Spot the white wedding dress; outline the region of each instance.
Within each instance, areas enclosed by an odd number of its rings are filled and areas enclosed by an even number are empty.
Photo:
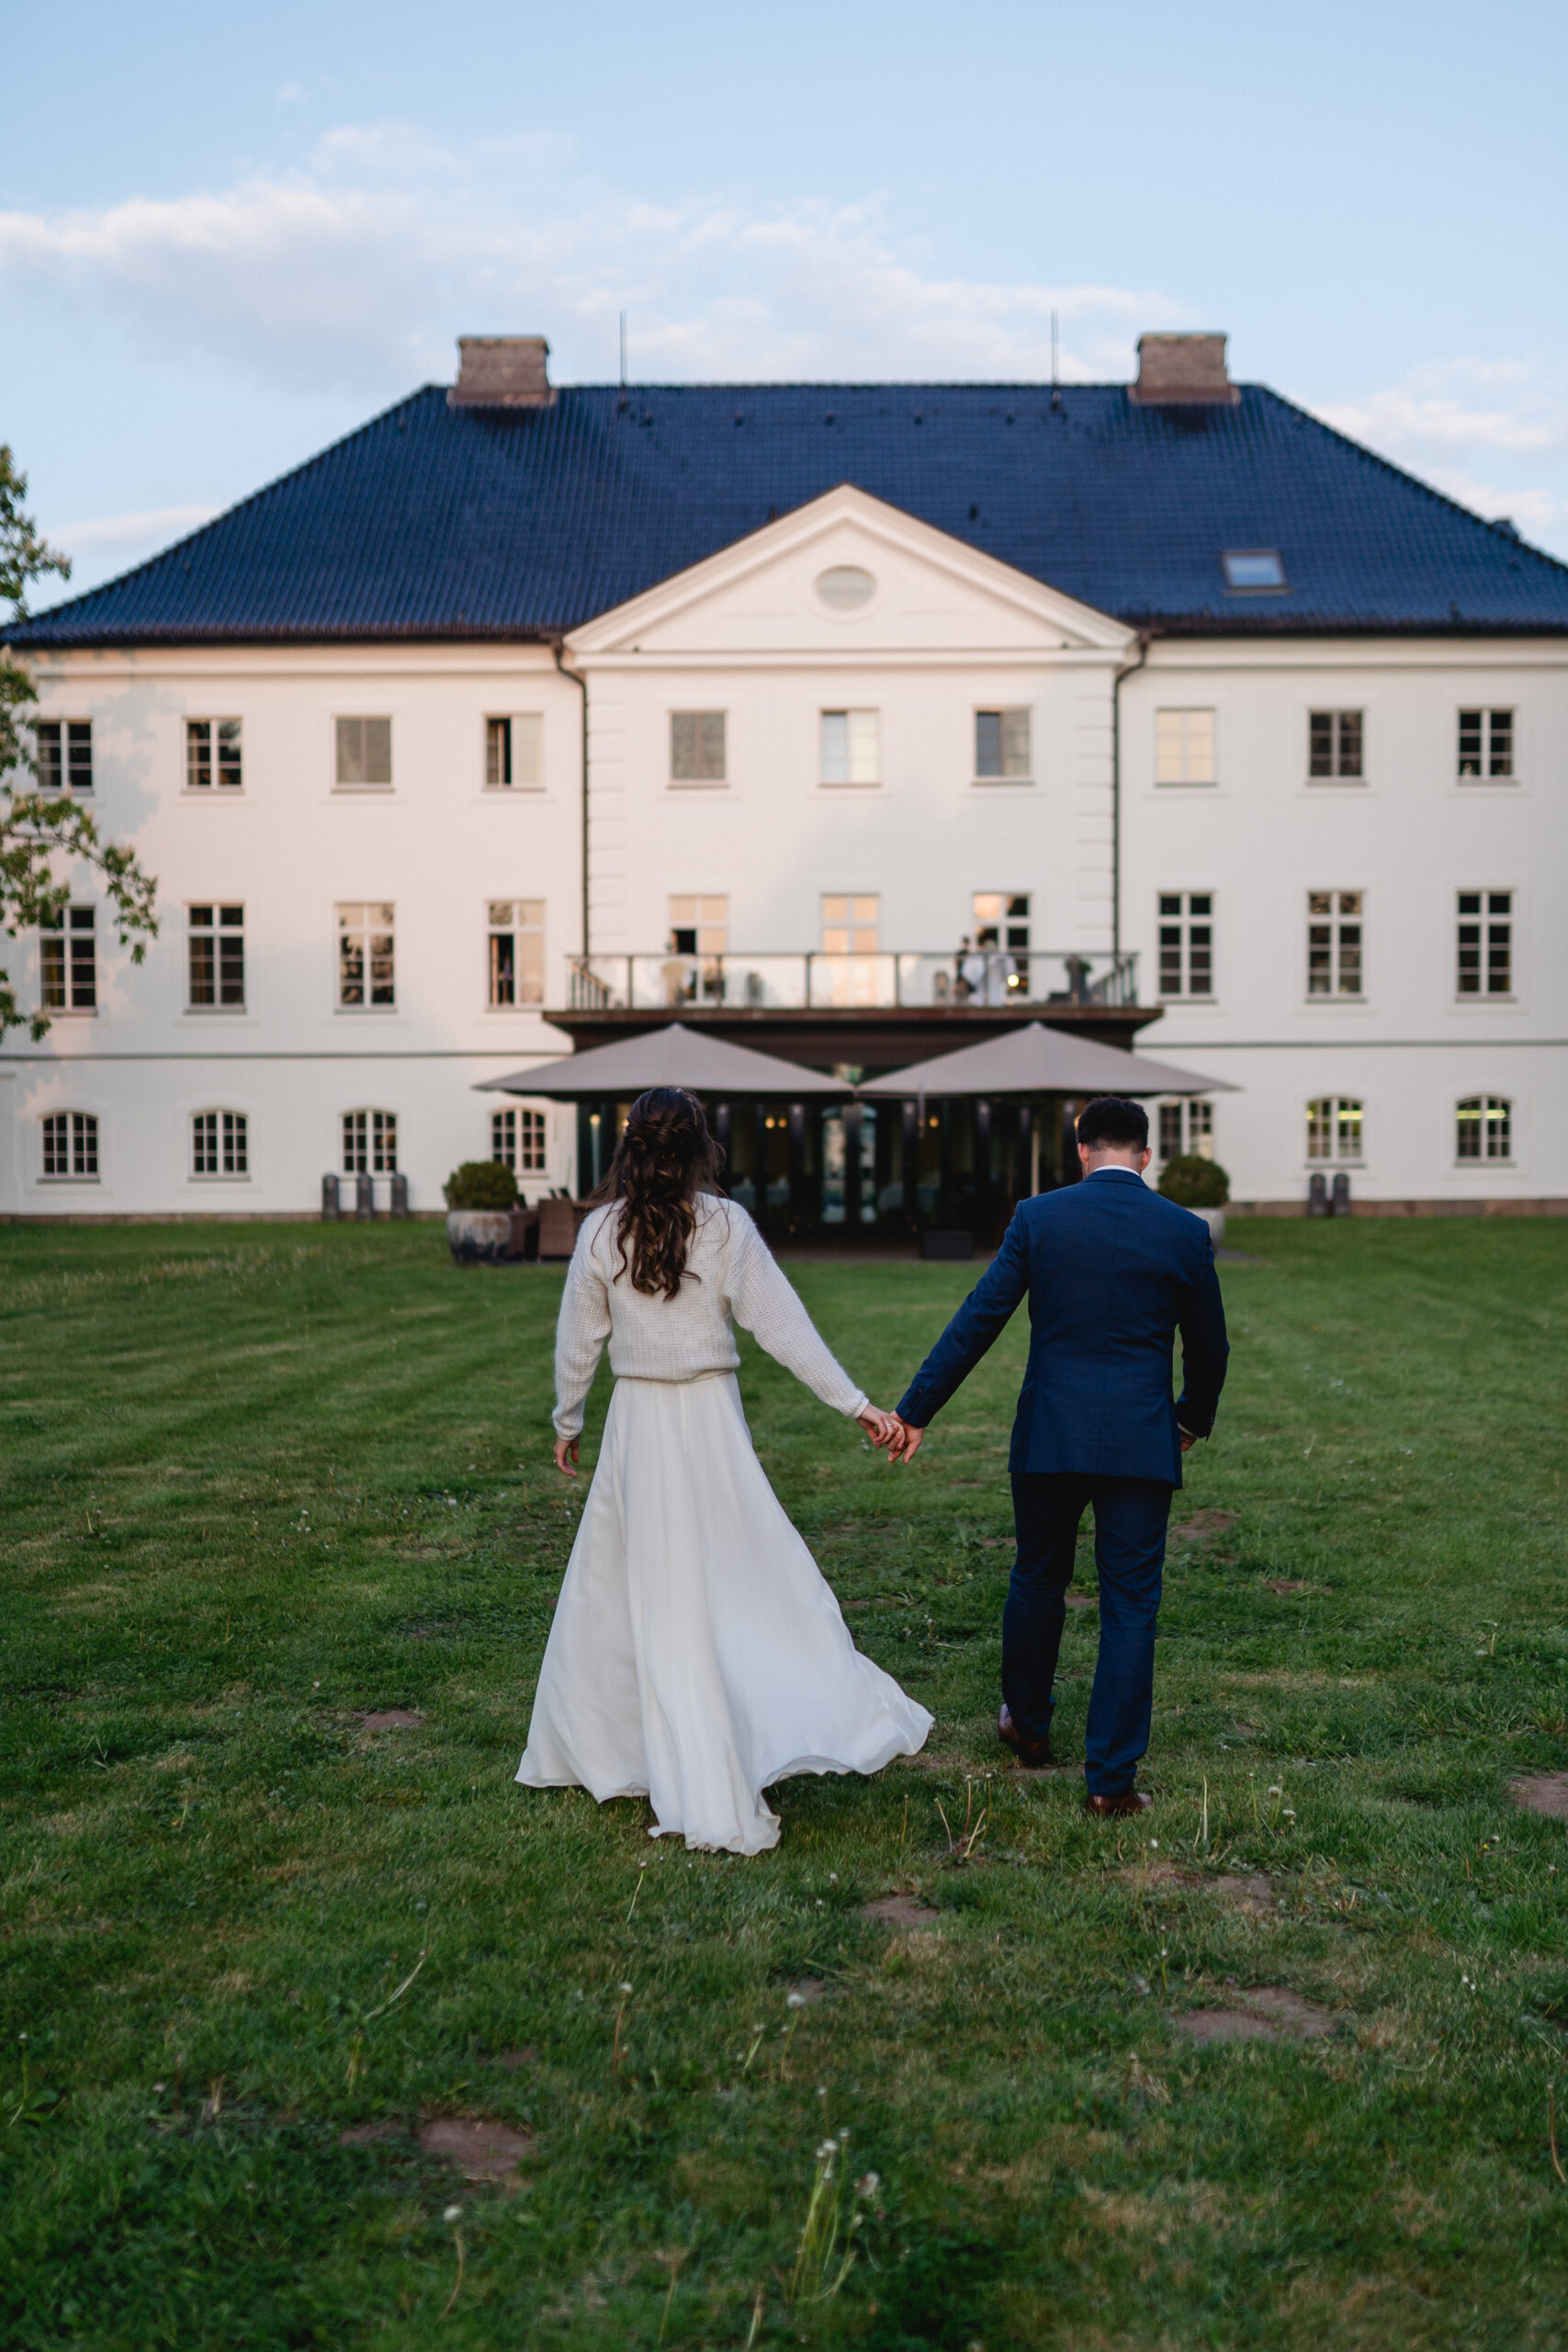
[[[776,1844],[780,1822],[761,1798],[765,1787],[801,1772],[873,1771],[923,1745],[934,1719],[853,1645],[833,1594],[775,1497],[752,1446],[737,1385],[733,1318],[829,1406],[852,1418],[867,1405],[828,1350],[744,1209],[703,1194],[681,1295],[674,1301],[637,1292],[620,1264],[617,1203],[585,1220],[568,1274],[558,1327],[556,1430],[572,1437],[606,1337],[615,1378],[598,1462],[549,1634],[518,1781],[531,1787],[583,1786],[600,1802],[627,1794],[650,1797],[659,1835],[683,1835],[689,1847],[754,1854]]]

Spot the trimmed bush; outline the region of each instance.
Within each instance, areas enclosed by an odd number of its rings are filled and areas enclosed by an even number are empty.
[[[1179,1155],[1167,1161],[1159,1178],[1158,1190],[1165,1197],[1188,1209],[1216,1209],[1225,1205],[1229,1198],[1228,1175],[1218,1163],[1196,1155]]]
[[[449,1209],[509,1211],[516,1205],[518,1188],[513,1171],[502,1162],[494,1159],[471,1161],[459,1165],[442,1189]]]

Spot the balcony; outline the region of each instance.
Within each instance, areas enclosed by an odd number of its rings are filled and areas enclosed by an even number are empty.
[[[1105,951],[983,949],[968,951],[641,953],[570,958],[568,1006],[546,1016],[581,1046],[678,1021],[702,1025],[809,1066],[889,1069],[966,1042],[991,1030],[1032,1020],[1089,1031],[1108,1043],[1125,1045],[1158,1013],[1137,1003],[1136,955]]]

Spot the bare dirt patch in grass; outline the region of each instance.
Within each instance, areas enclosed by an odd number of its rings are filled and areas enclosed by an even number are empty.
[[[826,1998],[829,1991],[827,1980],[816,1975],[803,1978],[787,1988],[788,1999],[793,2006],[805,2007],[816,2006]]]
[[[514,2178],[518,2165],[532,2152],[533,2135],[481,2118],[456,2116],[429,2119],[419,2127],[418,2139],[423,2151],[455,2165],[472,2182],[503,2182]]]
[[[1321,2039],[1334,2031],[1336,2021],[1331,2013],[1281,1986],[1247,1988],[1236,1995],[1238,2006],[1233,2008],[1197,2009],[1167,2013],[1167,2020],[1175,2030],[1201,2046],[1225,2041]]]
[[[1267,1915],[1273,1909],[1272,1882],[1264,1874],[1237,1875],[1226,1873],[1204,1883],[1244,1909],[1259,1916]]]
[[[1568,1820],[1568,1771],[1552,1774],[1530,1775],[1516,1779],[1510,1785],[1510,1793],[1517,1806],[1551,1819]]]
[[[368,1732],[419,1726],[424,1719],[419,1711],[397,1709],[362,1713],[360,1720],[362,1728]]]
[[[1262,1580],[1262,1589],[1279,1595],[1288,1595],[1307,1591],[1310,1588],[1304,1580],[1280,1578],[1267,1578]]]
[[[1096,1609],[1098,1605],[1098,1591],[1093,1592],[1070,1590],[1066,1594],[1066,1605],[1070,1608],[1082,1609]]]
[[[1238,1523],[1239,1514],[1214,1509],[1198,1510],[1172,1526],[1170,1532],[1172,1537],[1185,1540],[1204,1541],[1220,1534]]]
[[[921,1902],[918,1897],[906,1894],[891,1894],[870,1901],[862,1906],[861,1917],[868,1921],[908,1930],[927,1929],[938,1923],[941,1915],[934,1907]]]

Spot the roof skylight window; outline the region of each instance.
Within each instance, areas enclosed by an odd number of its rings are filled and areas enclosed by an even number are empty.
[[[1288,585],[1280,554],[1275,549],[1226,550],[1221,558],[1227,586],[1232,592],[1277,593],[1288,591]]]

